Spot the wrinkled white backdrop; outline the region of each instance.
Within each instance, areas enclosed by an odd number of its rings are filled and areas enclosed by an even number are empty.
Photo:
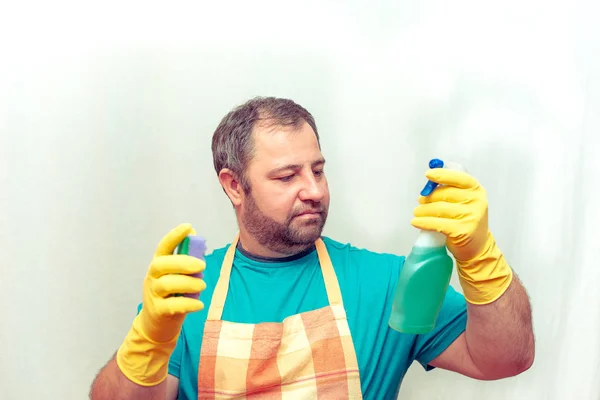
[[[533,303],[538,356],[532,369],[517,378],[494,382],[478,382],[440,370],[425,374],[418,365],[411,368],[401,389],[401,399],[600,399],[600,281],[598,228],[600,97],[599,7],[592,1],[506,1],[502,2],[413,0],[409,1],[295,2],[245,2],[189,6],[167,1],[158,7],[146,2],[94,5],[46,3],[5,6],[0,13],[0,272],[0,397],[4,399],[84,399],[95,374],[115,351],[129,327],[141,295],[141,283],[156,242],[174,225],[188,220],[218,248],[232,239],[236,229],[233,212],[213,172],[209,140],[215,127],[228,109],[257,94],[291,97],[313,111],[320,129],[332,195],[332,207],[326,235],[378,251],[407,253],[416,234],[409,224],[429,158],[436,157],[462,162],[487,188],[490,202],[490,224],[498,242],[529,291]]]

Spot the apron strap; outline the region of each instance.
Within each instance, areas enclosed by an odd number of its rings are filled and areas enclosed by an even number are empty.
[[[221,319],[228,290],[231,272],[234,258],[239,240],[239,233],[238,233],[226,252],[221,268],[220,275],[214,290],[207,316],[207,320],[219,320]],[[337,277],[327,250],[323,241],[320,237],[315,243],[327,294],[330,305],[343,305],[341,293]]]
[[[220,320],[221,318],[228,289],[230,279],[230,275],[237,246],[239,239],[239,231],[238,233],[229,247],[226,253],[222,264],[219,278],[215,287],[210,306],[208,311],[207,320]]]
[[[320,237],[315,243],[319,260],[327,294],[330,305],[343,305],[341,293],[337,277],[327,250],[323,241]]]

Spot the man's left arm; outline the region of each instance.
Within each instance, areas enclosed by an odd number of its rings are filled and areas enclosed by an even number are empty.
[[[474,178],[463,172],[444,169],[432,169],[427,172],[428,179],[443,184],[427,197],[421,197],[412,224],[420,229],[442,232],[446,235],[448,248],[455,257],[459,279],[467,304],[467,329],[443,352],[428,364],[433,366],[457,372],[476,379],[491,380],[514,376],[528,369],[533,364],[535,348],[530,302],[525,289],[506,261],[488,228],[487,199],[485,190]]]
[[[449,347],[429,364],[443,369],[454,371],[473,378],[483,380],[491,380],[504,378],[517,375],[529,369],[533,362],[535,349],[531,312],[528,296],[524,288],[515,276],[507,290],[499,299],[492,303],[483,305],[475,305],[467,302],[467,329]]]

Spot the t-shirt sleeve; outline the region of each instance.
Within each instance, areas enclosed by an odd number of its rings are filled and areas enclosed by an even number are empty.
[[[178,378],[180,377],[180,370],[182,354],[182,349],[184,338],[183,331],[179,337],[175,348],[169,360],[168,370],[168,374],[174,376]],[[142,308],[142,303],[139,303],[137,313],[139,314]]]
[[[426,334],[418,335],[415,344],[415,360],[419,362],[427,372],[435,368],[428,364],[437,357],[465,331],[467,319],[466,301],[463,295],[458,292],[451,286],[449,286],[433,331]]]

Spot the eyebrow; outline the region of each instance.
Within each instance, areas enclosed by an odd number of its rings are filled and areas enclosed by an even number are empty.
[[[269,172],[269,175],[272,176],[276,175],[284,171],[291,170],[297,170],[302,168],[302,164],[289,164],[274,169]],[[310,167],[314,167],[325,164],[325,160],[324,158],[320,158],[312,163]]]

